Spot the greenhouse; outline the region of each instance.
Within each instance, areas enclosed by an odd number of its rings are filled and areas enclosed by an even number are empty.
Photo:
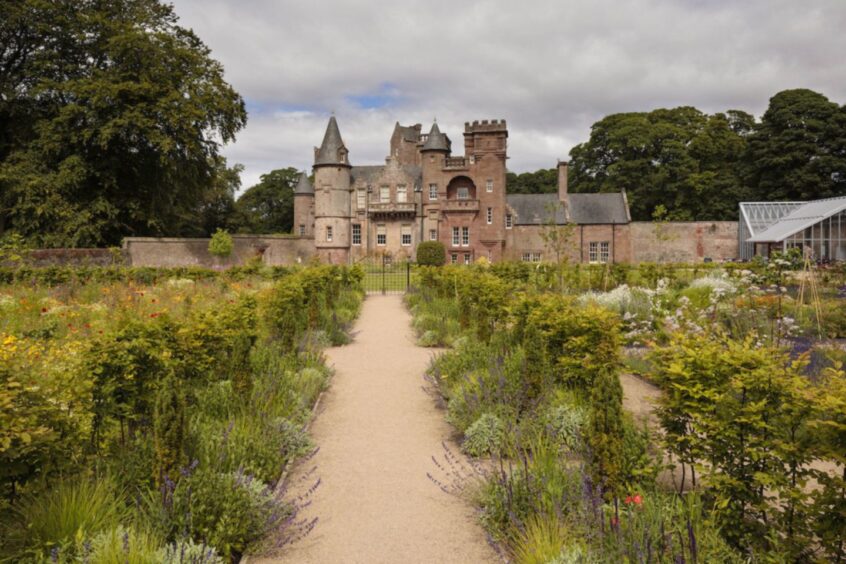
[[[846,196],[801,203],[797,202],[760,202],[740,203],[740,242],[741,258],[747,260],[756,255],[768,256],[773,251],[786,251],[792,248],[798,248],[809,253],[815,260],[823,262],[846,260]]]

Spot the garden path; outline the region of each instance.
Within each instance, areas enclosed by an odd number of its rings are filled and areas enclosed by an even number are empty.
[[[283,550],[277,558],[250,558],[250,562],[345,563],[363,562],[480,563],[500,560],[490,546],[470,504],[457,497],[443,493],[426,475],[435,468],[431,457],[443,453],[442,441],[450,442],[451,428],[424,387],[423,375],[432,357],[432,350],[418,347],[401,296],[369,296],[355,325],[353,343],[327,350],[328,361],[336,371],[310,432],[320,449],[313,458],[293,471],[291,483],[313,466],[322,481],[302,517],[319,519],[311,534]]]

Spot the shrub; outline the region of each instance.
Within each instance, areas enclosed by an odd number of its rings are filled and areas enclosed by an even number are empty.
[[[552,439],[565,450],[574,453],[581,452],[584,446],[583,441],[585,429],[589,419],[588,409],[569,403],[553,406],[546,415],[546,423],[547,429]]]
[[[172,533],[178,533],[187,530],[195,540],[200,539],[215,547],[225,558],[243,554],[249,544],[261,538],[274,526],[286,517],[286,510],[265,485],[243,472],[223,473],[208,469],[201,469],[180,481],[172,495]]]
[[[185,538],[167,545],[160,555],[161,560],[161,564],[225,564],[224,560],[218,555],[214,548],[205,543],[196,543],[190,538]]]
[[[443,266],[446,261],[446,253],[444,245],[438,241],[425,241],[418,244],[416,257],[418,265],[429,266]]]
[[[162,542],[154,535],[146,531],[126,527],[120,525],[97,534],[89,543],[84,545],[82,550],[83,554],[82,562],[93,564],[153,564],[162,562]],[[191,560],[182,560],[187,564]],[[86,553],[89,545],[91,551]]]
[[[93,537],[104,531],[109,531],[119,526],[128,516],[125,501],[110,479],[102,478],[98,480],[80,478],[56,483],[39,495],[24,496],[12,508],[14,517],[5,527],[3,549],[18,561],[29,558],[44,559],[55,549],[73,554],[78,548],[78,541]]]
[[[504,436],[504,429],[501,420],[495,415],[489,413],[485,413],[478,418],[465,432],[465,439],[462,444],[462,448],[466,453],[477,457],[492,454],[498,454],[501,449]]]
[[[209,252],[214,256],[224,258],[230,256],[234,247],[234,243],[230,234],[226,231],[218,228],[211,238],[208,247]]]

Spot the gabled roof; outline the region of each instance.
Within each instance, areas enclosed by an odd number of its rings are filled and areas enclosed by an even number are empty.
[[[626,202],[622,193],[572,193],[568,195],[569,205],[569,221],[576,224],[626,224],[630,222]],[[554,222],[558,225],[567,224],[568,218],[556,192],[549,194],[512,194],[506,196],[508,205],[513,209],[515,217],[513,219],[515,225],[541,225],[549,222],[552,213],[554,216]]]
[[[781,242],[811,226],[840,212],[846,210],[846,195],[841,197],[831,198],[813,201],[801,204],[762,231],[746,240],[751,243],[774,243]]]
[[[746,226],[749,234],[754,235],[764,231],[765,229],[803,204],[802,202],[741,202],[739,206],[740,210],[741,220]]]
[[[427,139],[420,151],[443,151],[450,152],[450,144],[449,140],[445,134],[441,133],[437,123],[434,123],[431,129]]]
[[[341,150],[347,151],[341,137],[337,122],[334,116],[331,116],[325,133],[323,141],[315,156],[315,165],[324,165],[349,164],[341,159],[339,155]]]
[[[570,193],[568,197],[570,205],[570,219],[577,224],[626,224],[631,221],[625,196],[621,191],[616,193]]]
[[[314,190],[312,185],[308,179],[307,173],[303,172],[300,176],[299,180],[294,190],[294,195],[314,195]]]

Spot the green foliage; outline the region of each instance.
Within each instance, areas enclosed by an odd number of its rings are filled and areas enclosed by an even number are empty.
[[[154,424],[153,429],[155,453],[155,464],[153,473],[157,487],[162,487],[167,479],[174,480],[178,479],[178,469],[185,465],[186,459],[184,450],[186,437],[188,433],[186,422],[186,404],[181,383],[171,374],[163,380],[157,394],[154,413]]]
[[[558,172],[556,168],[542,169],[532,172],[526,172],[518,174],[511,172],[506,173],[507,192],[510,194],[526,194],[557,193],[558,187]]]
[[[234,220],[237,224],[239,232],[260,234],[291,233],[293,225],[294,201],[293,190],[299,180],[300,172],[291,166],[283,169],[277,169],[265,174],[261,175],[259,183],[247,189],[238,199],[235,203],[236,216]]]
[[[504,437],[504,433],[503,424],[497,416],[489,413],[484,413],[465,431],[465,438],[462,444],[462,448],[466,453],[476,457],[492,454],[498,454],[501,450]]]
[[[224,81],[222,66],[210,57],[210,51],[192,31],[179,26],[172,7],[155,0],[132,0],[128,2],[61,1],[48,3],[28,0],[3,3],[0,13],[0,36],[13,38],[15,47],[2,51],[0,87],[3,101],[0,112],[6,134],[0,141],[0,231],[10,228],[39,246],[91,246],[117,243],[128,233],[143,235],[201,235],[209,210],[231,196],[220,177],[226,169],[218,144],[230,142],[247,121],[243,99]]]
[[[424,241],[418,245],[416,253],[416,263],[422,266],[433,266],[437,267],[445,265],[446,260],[446,251],[443,243],[436,241]]]
[[[261,538],[278,520],[285,517],[285,509],[275,498],[272,491],[261,482],[241,472],[223,473],[207,469],[198,471],[180,481],[172,495],[173,532],[189,530],[195,538],[203,539],[226,557],[243,554],[249,544]]]
[[[571,152],[569,187],[572,192],[627,192],[633,220],[649,222],[657,205],[666,205],[671,220],[736,219],[738,202],[750,199],[750,195],[741,180],[739,167],[745,155],[748,132],[754,122],[752,116],[738,111],[708,115],[692,107],[680,107],[671,109],[658,109],[648,112],[612,114],[593,124],[589,141],[576,146]]]
[[[125,499],[109,478],[102,477],[96,480],[82,477],[75,479],[61,480],[37,495],[27,495],[16,502],[12,509],[14,517],[6,523],[3,538],[3,550],[17,561],[29,559],[46,560],[52,550],[56,549],[65,554],[81,554],[83,542],[103,532],[115,529],[126,519],[128,513]]]
[[[120,525],[96,535],[90,542],[90,552],[84,556],[82,561],[94,564],[156,564],[162,561],[161,540],[154,535],[146,531]]]
[[[600,371],[593,380],[590,396],[591,410],[587,436],[591,475],[593,483],[597,484],[608,499],[612,499],[620,492],[625,478],[623,466],[623,411],[622,404],[623,394],[618,373],[612,366]]]
[[[840,196],[846,187],[846,156],[841,149],[846,135],[846,109],[817,92],[805,89],[780,91],[770,99],[769,105],[760,122],[749,137],[744,179],[760,199],[778,201],[800,201]]]
[[[209,252],[213,255],[220,258],[225,258],[231,255],[234,245],[231,235],[223,230],[217,229],[211,238],[208,247]]]

